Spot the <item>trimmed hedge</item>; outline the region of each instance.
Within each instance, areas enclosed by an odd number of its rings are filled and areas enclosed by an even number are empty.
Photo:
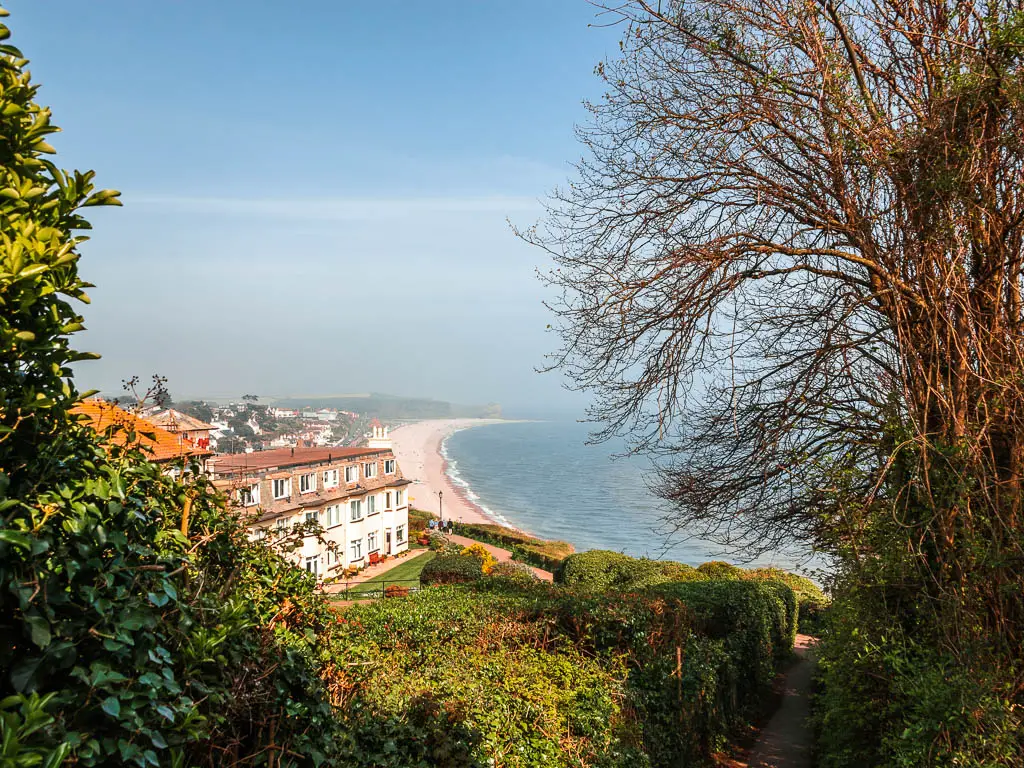
[[[473,556],[459,555],[439,555],[425,565],[420,575],[420,580],[423,585],[464,583],[473,581],[483,576],[483,565],[481,560]]]
[[[709,561],[698,566],[697,570],[703,574],[709,579],[723,580],[730,579],[738,579],[743,577],[744,571],[739,567],[723,561]]]
[[[600,591],[610,589],[627,590],[638,589],[662,583],[705,580],[705,576],[690,566],[675,562],[633,558],[621,553],[605,550],[592,550],[568,556],[554,574],[555,582],[563,585]]]
[[[647,593],[679,600],[696,613],[700,633],[724,642],[735,665],[737,677],[737,694],[743,702],[757,699],[768,691],[774,678],[777,664],[787,658],[792,650],[792,640],[795,634],[795,597],[789,587],[778,582],[763,582],[732,580],[663,584],[651,588]]]

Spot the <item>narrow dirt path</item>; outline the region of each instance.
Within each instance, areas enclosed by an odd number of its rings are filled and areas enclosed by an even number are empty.
[[[797,635],[795,649],[798,657],[785,676],[782,702],[779,708],[761,732],[744,765],[748,768],[812,768],[812,755],[813,733],[809,722],[811,682],[814,668],[813,649],[814,638],[804,635]]]

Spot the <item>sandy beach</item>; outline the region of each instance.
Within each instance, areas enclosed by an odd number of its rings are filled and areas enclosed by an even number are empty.
[[[438,515],[438,491],[442,492],[444,518],[467,523],[489,523],[493,522],[455,486],[451,482],[445,472],[444,460],[440,451],[443,440],[458,429],[500,422],[502,420],[465,418],[429,420],[401,426],[390,431],[394,451],[403,475],[414,483],[408,490],[411,506]]]

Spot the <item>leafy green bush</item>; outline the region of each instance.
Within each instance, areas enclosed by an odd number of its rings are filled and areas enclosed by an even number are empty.
[[[334,647],[338,667],[348,670],[347,689],[354,692],[343,717],[356,745],[352,765],[393,767],[417,764],[535,766],[665,766],[705,764],[760,703],[765,686],[749,684],[742,668],[757,653],[770,667],[773,657],[771,635],[748,650],[751,635],[779,620],[779,602],[772,588],[757,584],[698,582],[673,586],[692,589],[686,600],[663,594],[579,592],[538,582],[515,583],[499,578],[485,578],[460,587],[435,587],[402,601],[386,601],[349,608],[344,617],[343,636]],[[719,606],[713,622],[706,604],[735,601],[735,609]],[[411,717],[423,725],[408,729]],[[707,634],[712,625],[721,637]]]
[[[709,579],[721,580],[736,579],[742,578],[744,573],[743,569],[729,563],[722,561],[709,561],[698,566],[697,570]]]
[[[537,577],[529,566],[519,562],[505,561],[493,566],[488,574],[489,578],[507,579],[512,581],[529,583],[537,580]]]
[[[981,768],[1024,765],[1024,714],[1013,703],[1011,681],[1024,676],[1024,662],[1019,655],[1009,665],[986,645],[975,648],[973,653],[958,655],[940,649],[922,621],[905,626],[895,623],[893,607],[900,599],[885,589],[840,589],[829,609],[824,635],[818,649],[820,689],[814,706],[822,768],[851,768],[864,765],[888,765],[924,768],[937,765]]]
[[[779,583],[716,580],[703,582],[661,584],[648,590],[650,594],[677,599],[688,606],[697,615],[699,631],[711,638],[723,641],[734,664],[740,698],[746,701],[756,700],[768,690],[774,678],[776,665],[791,653],[793,634],[790,609],[782,595],[789,588]],[[795,605],[795,598],[789,590],[790,599]]]
[[[420,576],[421,583],[425,585],[463,583],[473,581],[483,576],[483,562],[472,555],[439,555],[424,566]]]
[[[632,590],[667,582],[700,581],[707,579],[705,575],[690,566],[677,562],[633,558],[621,553],[604,550],[591,550],[568,556],[554,574],[555,581],[564,585],[597,590]]]

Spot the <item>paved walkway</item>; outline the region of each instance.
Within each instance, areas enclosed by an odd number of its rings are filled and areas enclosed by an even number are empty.
[[[464,536],[452,534],[444,534],[448,539],[463,546],[469,546],[473,544],[480,544],[500,562],[507,562],[512,561],[511,551],[493,545],[481,542]],[[536,567],[528,566],[541,581],[553,582],[553,577],[552,573]]]
[[[782,704],[760,734],[747,759],[746,768],[812,768],[813,734],[808,719],[810,715],[810,695],[812,674],[814,669],[813,648],[814,639],[805,635],[797,635],[795,650],[799,658],[785,675]]]

